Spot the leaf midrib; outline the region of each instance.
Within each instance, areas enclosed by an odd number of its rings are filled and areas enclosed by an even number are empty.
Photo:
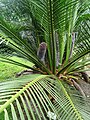
[[[25,86],[18,92],[14,95],[11,97],[13,98],[11,98],[0,107],[0,113],[4,111],[4,109],[6,109],[10,104],[11,103],[23,93],[26,89],[34,84],[34,83],[43,78],[45,78],[49,75],[40,75],[40,76],[36,78],[31,82],[30,82]]]

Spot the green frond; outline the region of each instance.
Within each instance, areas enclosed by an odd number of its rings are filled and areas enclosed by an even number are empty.
[[[90,35],[89,34],[89,30],[87,33],[85,29],[89,28],[89,22],[87,23],[82,23],[87,21],[85,20],[89,20],[89,14],[88,12],[89,8],[89,4],[90,4],[88,0],[87,1],[71,0],[73,1],[68,0],[64,0],[62,1],[58,0],[54,1],[49,0],[47,1],[45,0],[44,2],[41,0],[38,1],[34,0],[35,1],[31,0],[20,0],[18,1],[13,1],[13,5],[18,5],[17,10],[20,14],[20,16],[22,16],[26,15],[26,18],[30,21],[32,25],[35,30],[36,44],[37,42],[36,47],[43,41],[47,43],[47,52],[48,50],[47,58],[48,64],[50,71],[52,71],[53,74],[56,74],[56,70],[58,66],[59,69],[58,70],[59,72],[62,68],[63,61],[64,63],[63,67],[67,66],[67,65],[70,60],[70,56],[72,44],[72,39],[71,35],[73,31],[78,32],[78,38],[79,39],[75,40],[75,44],[73,54],[75,53],[75,55],[76,55],[86,50],[88,50],[89,46],[89,39]],[[13,49],[17,49],[17,53],[19,50],[19,54],[21,51],[21,56],[22,56],[27,59],[34,63],[37,66],[42,66],[41,69],[44,68],[43,70],[48,72],[50,75],[50,73],[42,63],[41,64],[38,58],[37,59],[36,53],[37,49],[35,52],[32,48],[34,48],[26,42],[27,41],[21,39],[20,35],[16,34],[8,24],[6,26],[6,21],[3,21],[1,17],[1,28],[7,35],[9,38],[9,33],[14,39],[10,41],[15,41],[15,43],[13,46],[11,43],[11,47],[13,47]],[[20,48],[23,46],[25,47],[24,51]],[[84,39],[84,42],[82,43],[78,42],[81,41]],[[84,28],[82,28],[86,25],[83,24],[87,24],[86,26],[88,27]],[[85,49],[81,48],[83,43],[84,48]],[[20,22],[22,23],[22,17]],[[18,44],[21,46],[14,45],[17,44]],[[70,64],[73,61],[72,58]],[[57,59],[59,55],[59,59],[57,60]],[[23,12],[22,10],[21,8],[23,8]],[[57,65],[57,61],[58,61],[58,65]],[[14,9],[13,6],[12,9]],[[25,18],[24,22],[26,20]],[[42,37],[39,36],[42,35]],[[76,48],[79,47],[79,49]],[[15,15],[15,10],[14,13]],[[85,35],[87,34],[88,36]]]
[[[57,120],[63,119],[61,120],[77,120],[75,119],[81,120],[85,119],[86,120],[85,117],[89,118],[90,114],[87,110],[86,108],[89,103],[87,103],[87,99],[85,100],[81,95],[82,102],[81,100],[79,101],[80,96],[74,96],[77,94],[72,94],[72,89],[68,88],[69,91],[66,91],[66,86],[63,85],[61,81],[55,78],[52,77],[54,76],[39,75],[35,74],[37,75],[32,75],[21,78],[19,78],[13,81],[4,82],[0,83],[0,114],[4,113],[3,114],[3,117],[8,120],[12,119],[16,120],[20,119],[24,120],[28,119],[28,120],[32,119],[35,120],[37,119],[44,120],[42,119],[46,120],[51,118],[52,119],[53,119],[55,115],[56,117]],[[51,100],[50,101],[50,96],[53,99]],[[86,111],[84,115],[83,112],[83,111]],[[52,112],[54,115],[50,115]],[[80,108],[80,104],[82,104],[81,106]],[[53,78],[48,78],[51,77]],[[75,100],[76,98],[76,102]],[[82,108],[84,109],[81,109]]]
[[[59,75],[61,73],[67,72],[65,73],[69,72],[67,70],[69,66],[69,68],[75,64],[80,60],[84,57],[82,56],[88,55],[86,54],[90,53],[90,52],[89,48],[87,51],[83,51],[82,53],[76,55],[72,58],[70,62],[69,62],[59,71],[57,75]],[[89,62],[89,64],[90,64],[90,63]],[[82,66],[81,67],[82,69]]]
[[[44,71],[48,71],[50,75],[50,72],[49,71],[43,63],[42,63],[34,52],[36,51],[32,50],[31,46],[29,46],[29,44],[25,41],[18,37],[21,37],[16,34],[17,33],[12,32],[11,28],[8,28],[7,26],[8,24],[5,25],[2,19],[1,18],[1,22],[4,24],[0,24],[1,29],[4,29],[3,32],[5,31],[6,35],[2,33],[0,33],[0,38],[5,40],[7,43],[7,40],[9,45],[14,51],[15,49],[15,51],[17,54],[18,56],[18,52],[20,57],[25,59],[31,62],[37,66],[41,66],[41,70],[43,67]],[[7,59],[11,61],[12,61],[12,60],[11,60],[7,58],[2,57],[3,59]],[[17,62],[15,63],[15,61],[12,62],[14,63],[12,64],[16,63],[14,64],[17,64]],[[27,68],[29,68],[28,66]],[[11,35],[8,35],[9,34]]]
[[[89,114],[90,110],[89,107],[90,105],[89,100],[90,102],[90,98],[84,98],[80,95],[79,91],[76,91],[76,93],[74,88],[71,88],[65,84],[64,85],[64,86],[69,94],[71,99],[73,102],[75,106],[76,107],[83,117],[83,119],[88,120],[90,119],[89,116],[90,118],[90,114]],[[88,115],[86,115],[87,113]],[[68,87],[68,88],[67,89],[67,87]]]

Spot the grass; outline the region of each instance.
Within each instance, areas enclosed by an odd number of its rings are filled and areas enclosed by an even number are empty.
[[[16,74],[17,73],[21,71],[26,69],[26,68],[18,66],[12,64],[1,62],[0,63],[0,81],[7,80],[11,78],[14,78]],[[12,59],[13,59],[20,62],[27,64],[30,64],[30,66],[33,66],[33,64],[29,62],[22,59],[16,57],[12,57]]]

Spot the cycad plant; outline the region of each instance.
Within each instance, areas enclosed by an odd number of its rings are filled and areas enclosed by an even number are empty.
[[[0,120],[50,120],[90,120],[90,99],[86,97],[81,88],[77,92],[73,86],[77,87],[78,85],[77,83],[78,79],[75,75],[85,70],[84,67],[90,64],[90,60],[86,59],[82,60],[83,57],[90,53],[90,16],[89,12],[90,6],[90,0],[18,0],[16,1],[12,0],[8,0],[8,2],[2,1],[6,3],[4,7],[8,8],[14,11],[10,20],[3,15],[0,18],[0,38],[4,42],[16,52],[12,53],[19,58],[21,58],[33,63],[33,65],[29,64],[28,65],[11,59],[10,57],[0,56],[0,61],[1,61],[13,64],[24,67],[31,70],[31,74],[26,76],[20,77],[16,79],[8,81],[2,82],[0,84]],[[26,32],[32,33],[32,37],[26,35]],[[15,18],[19,18],[18,20]]]

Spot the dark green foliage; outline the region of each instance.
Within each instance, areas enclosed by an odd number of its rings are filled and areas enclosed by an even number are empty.
[[[0,54],[11,55],[14,51],[9,47],[3,43],[1,44],[0,45]]]

